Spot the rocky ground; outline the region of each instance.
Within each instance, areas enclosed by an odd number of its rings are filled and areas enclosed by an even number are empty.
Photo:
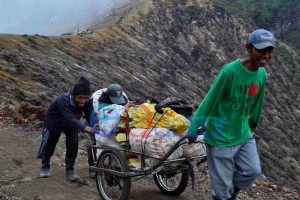
[[[43,124],[40,120],[44,119],[44,110],[54,98],[60,94],[71,90],[73,85],[82,75],[86,76],[91,83],[91,88],[93,92],[112,83],[121,84],[130,99],[142,102],[149,100],[155,100],[160,101],[168,97],[178,97],[194,108],[202,102],[218,72],[224,64],[236,59],[245,58],[247,52],[244,47],[248,35],[254,28],[238,19],[232,13],[208,0],[169,1],[163,0],[131,0],[129,5],[116,10],[104,20],[97,22],[90,30],[94,33],[86,34],[63,35],[55,37],[39,35],[0,35],[0,118],[8,118],[13,119],[15,123],[25,123],[37,125],[40,129]],[[300,140],[299,106],[300,98],[299,90],[300,84],[299,74],[300,68],[298,55],[296,51],[280,41],[274,54],[266,69],[268,74],[264,107],[260,127],[256,132],[262,139],[258,146],[261,156],[262,166],[266,175],[278,184],[300,189],[300,154],[299,150]]]
[[[41,130],[25,127],[22,125],[13,125],[10,123],[0,121],[0,133],[1,137],[0,144],[0,199],[15,200],[24,199],[47,200],[54,199],[59,200],[74,199],[100,199],[97,190],[95,180],[88,177],[88,171],[87,158],[85,146],[86,140],[82,136],[80,142],[80,151],[76,165],[76,170],[83,180],[87,181],[88,186],[79,187],[78,183],[72,183],[66,180],[64,172],[64,154],[65,148],[63,143],[64,137],[61,138],[51,163],[51,177],[47,179],[42,179],[38,177],[40,161],[35,159],[35,155],[39,146]],[[157,200],[168,199],[210,199],[210,191],[211,193],[209,178],[206,165],[203,164],[196,168],[195,190],[191,190],[191,182],[184,193],[177,197],[169,197],[162,194],[156,186],[154,181],[151,175],[137,181],[133,182],[129,199],[145,199],[146,194],[148,199],[153,199]],[[262,176],[252,188],[247,191],[243,191],[240,195],[240,199],[251,200],[280,199],[300,199],[300,192],[295,190],[278,186],[268,181],[266,177]]]

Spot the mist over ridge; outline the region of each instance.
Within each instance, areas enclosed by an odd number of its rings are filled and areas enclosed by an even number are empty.
[[[55,36],[81,28],[92,21],[101,19],[108,15],[119,3],[126,2],[126,0],[25,0],[8,0],[6,1],[2,0],[0,7],[0,34],[27,34],[32,35],[37,34],[51,36],[49,35]]]

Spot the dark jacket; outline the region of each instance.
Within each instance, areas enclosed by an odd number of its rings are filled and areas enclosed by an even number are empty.
[[[86,125],[82,122],[80,120],[83,114],[84,113],[88,113],[88,109],[89,104],[87,104],[82,108],[77,107],[73,104],[73,100],[71,100],[71,94],[69,93],[65,93],[59,96],[51,103],[46,112],[45,123],[46,128],[51,132],[61,132],[64,130],[68,128],[74,128],[84,132]]]

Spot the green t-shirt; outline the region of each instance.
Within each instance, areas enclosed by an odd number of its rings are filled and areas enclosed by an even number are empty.
[[[255,72],[249,70],[241,64],[241,60],[236,60],[223,66],[206,96],[195,113],[191,125],[189,132],[190,136],[196,136],[198,127],[205,123],[206,129],[204,140],[207,144],[218,147],[224,147],[233,146],[244,142],[253,136],[250,128],[255,128],[259,121],[263,103],[266,74],[265,68],[261,67]]]

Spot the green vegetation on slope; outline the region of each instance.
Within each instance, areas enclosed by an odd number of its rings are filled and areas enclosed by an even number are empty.
[[[299,49],[300,47],[300,27],[299,29],[300,21],[300,0],[267,0],[263,1],[257,0],[211,0],[216,4],[226,8],[228,10],[241,18],[255,27],[263,28],[271,30],[275,32],[277,38],[283,41],[287,42],[293,46]]]

